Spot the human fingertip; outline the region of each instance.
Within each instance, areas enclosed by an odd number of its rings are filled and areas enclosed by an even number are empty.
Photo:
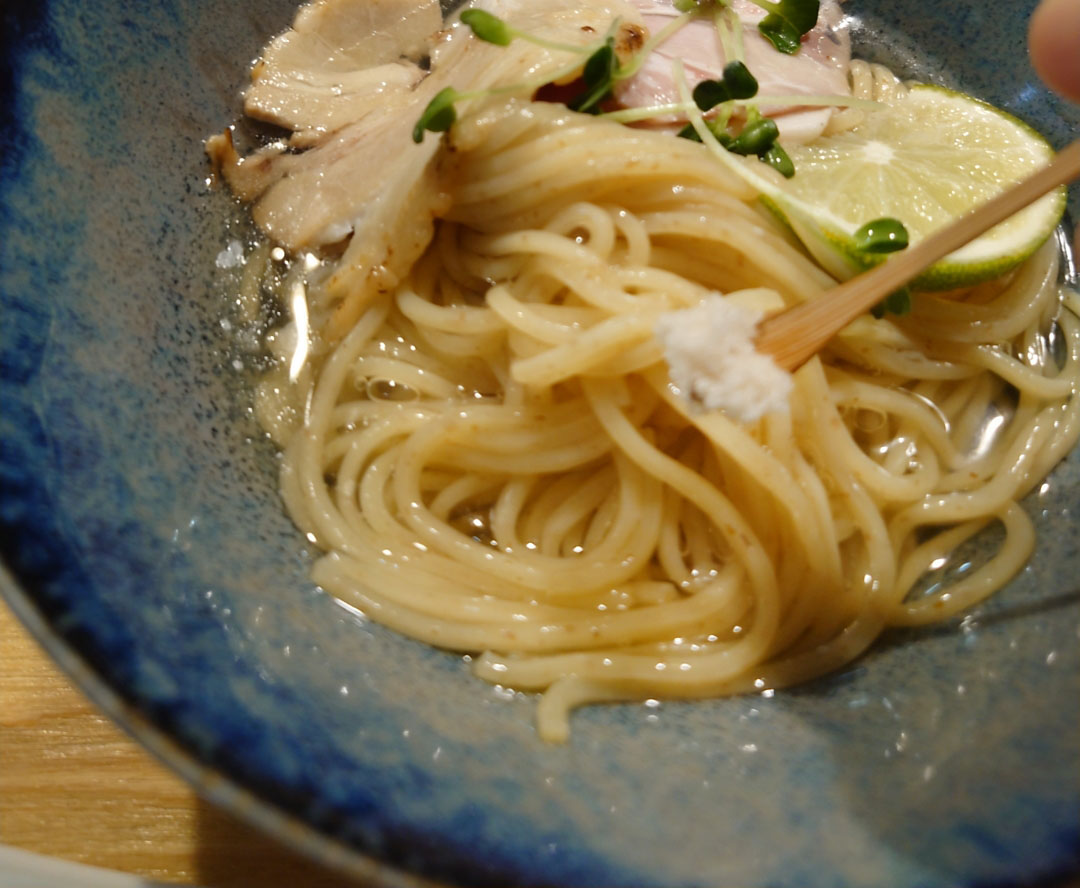
[[[1042,0],[1032,16],[1029,24],[1028,43],[1032,64],[1040,78],[1051,88],[1072,101],[1080,102],[1080,0]]]

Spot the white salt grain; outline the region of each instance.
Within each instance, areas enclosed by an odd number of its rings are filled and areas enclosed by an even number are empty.
[[[748,307],[718,293],[706,297],[696,306],[663,314],[657,320],[655,331],[668,363],[671,381],[685,396],[709,409],[721,409],[738,421],[752,422],[771,412],[787,410],[792,381],[790,374],[778,367],[770,357],[756,351],[753,344],[757,325],[764,314],[761,310]]]
[[[240,241],[235,239],[230,241],[226,248],[219,252],[215,261],[216,266],[223,269],[236,267],[245,264],[245,260],[243,246]]]

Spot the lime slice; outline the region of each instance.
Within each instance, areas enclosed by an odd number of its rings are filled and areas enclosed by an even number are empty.
[[[980,100],[935,86],[914,85],[900,100],[868,113],[864,122],[851,131],[820,138],[811,143],[787,148],[797,170],[780,195],[773,189],[764,201],[788,223],[819,262],[836,277],[847,278],[885,259],[855,251],[851,235],[864,223],[883,217],[895,217],[905,224],[913,244],[1048,163],[1055,153],[1041,135],[1014,117]],[[1066,193],[1061,187],[928,269],[911,284],[919,290],[943,290],[967,286],[1001,275],[1031,255],[1051,233],[1064,212]]]

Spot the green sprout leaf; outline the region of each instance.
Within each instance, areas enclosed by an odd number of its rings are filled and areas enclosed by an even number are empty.
[[[597,113],[599,103],[605,99],[610,92],[619,63],[614,50],[614,37],[608,37],[602,46],[589,56],[583,68],[582,79],[586,87],[584,91],[567,104],[571,110],[584,112]]]
[[[909,242],[909,235],[904,225],[896,218],[884,217],[867,223],[860,227],[853,236],[855,249],[868,254],[886,254],[905,249]],[[874,317],[881,318],[887,313],[898,315],[907,315],[912,309],[912,296],[909,288],[905,287],[890,294],[871,310]]]
[[[877,319],[883,318],[887,313],[902,316],[910,313],[912,306],[912,292],[907,286],[891,293],[883,300],[871,309],[871,314]]]
[[[677,134],[678,137],[688,139],[697,142],[702,142],[701,138],[692,124],[686,124]]]
[[[586,61],[583,71],[583,79],[588,87],[609,83],[617,65],[617,61],[614,51],[614,37],[608,37],[605,41]]]
[[[725,66],[721,80],[703,80],[696,85],[692,94],[693,100],[700,110],[707,112],[719,104],[736,99],[748,99],[756,95],[758,88],[757,81],[742,61],[734,61]]]
[[[509,45],[514,37],[513,30],[500,19],[494,15],[484,10],[475,8],[467,10],[461,14],[461,21],[469,27],[478,38],[487,42],[502,46]]]
[[[414,126],[412,135],[414,142],[419,143],[423,141],[425,131],[438,132],[445,132],[452,126],[456,119],[456,112],[452,104],[463,96],[452,88],[448,86],[435,95],[429,103]]]
[[[726,122],[722,120],[706,120],[705,125],[722,147],[730,149],[734,139],[726,130]],[[684,128],[677,133],[678,137],[684,138],[701,143],[702,139],[692,124],[687,124]]]
[[[703,80],[694,87],[692,97],[695,103],[701,111],[706,112],[722,102],[730,101],[732,97],[724,80]]]
[[[771,146],[765,153],[758,155],[760,159],[779,172],[786,178],[792,178],[795,174],[795,167],[790,157],[784,149],[777,143]]]
[[[776,123],[770,118],[762,117],[747,124],[727,148],[734,153],[746,156],[751,155],[763,156],[774,146],[779,134]]]
[[[780,52],[786,54],[796,54],[800,48],[802,36],[815,26],[819,12],[819,0],[779,0],[773,3],[766,0],[751,0],[769,14],[758,25],[759,32]]]
[[[905,315],[911,312],[912,304],[912,293],[909,288],[905,287],[888,295],[884,301],[886,311],[896,315]]]
[[[732,61],[725,66],[723,73],[723,81],[732,99],[750,99],[758,93],[758,83],[756,79],[742,61]]]
[[[909,242],[909,235],[904,225],[897,219],[887,217],[874,220],[860,227],[854,234],[854,240],[855,248],[861,252],[875,254],[882,254],[894,252],[905,249]]]

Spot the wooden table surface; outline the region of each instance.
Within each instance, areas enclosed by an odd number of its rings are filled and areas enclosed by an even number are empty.
[[[0,601],[0,842],[41,854],[132,873],[157,880],[214,888],[274,888],[280,886],[311,888],[357,888],[357,883],[317,866],[200,799],[190,787],[152,757],[93,707],[58,669]]]

